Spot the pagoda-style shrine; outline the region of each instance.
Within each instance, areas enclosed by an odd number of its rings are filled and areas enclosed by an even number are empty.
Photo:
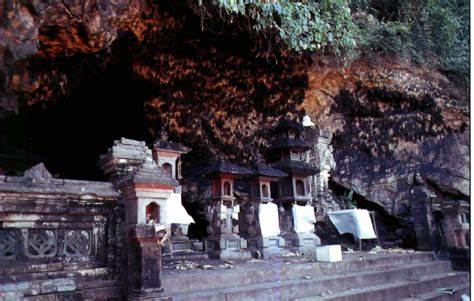
[[[271,142],[269,159],[273,162],[271,166],[288,174],[288,176],[281,179],[277,190],[278,194],[274,196],[276,202],[279,206],[280,216],[281,235],[285,239],[287,247],[297,250],[303,253],[314,252],[316,244],[320,243],[319,239],[314,233],[314,225],[315,221],[314,208],[312,205],[311,182],[311,177],[319,172],[318,170],[309,164],[308,152],[312,146],[304,140],[304,127],[300,124],[286,119],[282,119],[275,129],[275,139]]]
[[[179,184],[170,196],[168,203],[170,221],[173,220],[170,224],[171,238],[173,250],[169,250],[166,246],[164,251],[167,255],[171,252],[182,253],[188,257],[192,256],[192,251],[203,251],[203,244],[196,240],[190,240],[187,235],[189,224],[195,222],[185,210],[183,206],[181,196],[182,188]],[[153,158],[162,171],[168,175],[172,179],[178,181],[182,179],[181,168],[181,155],[188,153],[191,149],[178,143],[168,140],[168,136],[166,132],[162,131],[161,138],[155,141],[152,146],[152,150]]]
[[[191,149],[181,144],[168,140],[168,136],[166,132],[163,131],[161,134],[161,139],[156,140],[152,147],[153,158],[159,166],[173,178],[178,180],[182,179],[181,168],[181,155],[188,153]]]
[[[208,230],[210,234],[206,240],[207,250],[210,258],[230,259],[237,259],[250,258],[250,252],[247,251],[247,241],[239,236],[239,228],[238,224],[240,208],[239,204],[235,202],[234,189],[234,181],[240,178],[247,177],[252,174],[252,171],[244,167],[225,161],[218,161],[210,165],[204,173],[205,177],[211,180],[212,184],[212,189],[211,198],[207,206],[208,219],[210,222]]]
[[[186,236],[187,225],[193,222],[192,218],[186,211],[181,202],[181,187],[177,178],[179,171],[172,172],[175,168],[165,169],[162,165],[169,164],[176,167],[179,163],[179,155],[189,150],[178,144],[164,140],[158,141],[154,144],[153,152],[146,146],[145,142],[122,138],[114,142],[114,144],[105,155],[101,156],[100,165],[105,174],[109,176],[114,184],[123,191],[123,195],[137,198],[132,202],[124,202],[125,208],[135,218],[134,223],[152,225],[162,225],[171,236],[171,242],[163,245],[164,261],[183,252],[195,256],[194,251],[202,251],[203,245],[197,241],[189,240]],[[129,192],[130,185],[123,187],[124,182],[131,174],[135,174],[141,168],[143,181],[149,178],[148,182],[140,183]],[[155,159],[151,158],[154,152]],[[135,177],[141,176],[138,173]]]
[[[287,174],[262,163],[257,163],[252,167],[253,175],[249,178],[250,182],[250,201],[242,206],[242,214],[245,216],[244,221],[245,229],[241,229],[248,240],[249,248],[254,251],[258,251],[259,257],[269,258],[276,255],[280,255],[284,250],[285,242],[283,238],[279,236],[281,232],[280,230],[278,209],[277,205],[273,203],[273,198],[271,190],[272,185],[278,185],[279,179],[288,176]]]

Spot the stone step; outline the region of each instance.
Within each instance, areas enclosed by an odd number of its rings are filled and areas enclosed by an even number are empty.
[[[162,257],[162,261],[163,265],[177,263],[185,261],[200,261],[205,260],[209,257],[205,253],[196,251],[188,250],[184,251],[180,250],[173,253],[173,257],[169,254],[163,254]]]
[[[342,274],[342,273],[374,269],[381,267],[394,266],[426,262],[433,262],[433,254],[430,252],[418,252],[416,253],[394,254],[370,254],[364,253],[348,254],[344,254],[342,262],[332,263],[327,263],[304,260],[296,262],[290,258],[283,258],[276,260],[266,260],[243,263],[235,265],[233,269],[208,270],[204,271],[199,269],[182,271],[174,270],[162,272],[162,286],[169,295],[196,292],[213,289],[225,288],[233,286],[238,287],[262,283],[299,279],[303,276],[308,276],[314,279],[323,275],[327,275]]]
[[[408,264],[397,267],[381,266],[373,270],[360,271],[348,273],[344,273],[333,275],[312,277],[304,274],[295,275],[298,279],[260,283],[237,287],[232,287],[209,290],[184,294],[170,294],[174,300],[288,300],[292,298],[302,298],[310,296],[316,296],[320,297],[328,293],[344,290],[348,290],[355,287],[362,287],[370,285],[401,281],[405,281],[411,278],[417,278],[427,274],[443,274],[450,270],[450,266],[449,262],[443,261],[434,261],[412,264]]]
[[[468,282],[448,287],[450,289],[452,289],[452,293],[442,292],[437,289],[433,291],[425,293],[412,297],[402,299],[401,301],[419,301],[423,300],[428,301],[426,300],[433,301],[446,301],[457,300],[457,301],[461,300],[461,296],[464,295],[470,296],[470,286]]]
[[[323,298],[320,300],[343,301],[364,301],[369,300],[373,301],[398,300],[408,297],[423,294],[430,291],[433,291],[440,287],[452,286],[458,284],[463,284],[468,282],[468,273],[464,272],[447,272],[447,273],[428,275],[416,279],[394,282],[387,282],[386,284],[382,284],[343,291]],[[304,300],[315,300],[310,298],[296,298],[295,300],[301,301]]]

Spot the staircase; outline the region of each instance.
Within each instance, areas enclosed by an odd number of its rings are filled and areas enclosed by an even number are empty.
[[[431,252],[392,253],[384,252],[376,254],[361,253],[343,254],[343,262],[333,263],[314,262],[300,257],[288,257],[275,260],[256,260],[236,264],[230,269],[203,270],[199,269],[185,270],[165,270],[162,275],[165,292],[175,300],[319,300],[371,300],[460,300],[462,294],[469,294],[469,273],[452,271],[449,261],[435,261]],[[455,289],[450,293],[439,291],[440,288]]]

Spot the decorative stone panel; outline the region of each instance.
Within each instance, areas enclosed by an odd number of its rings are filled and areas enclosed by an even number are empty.
[[[57,231],[53,229],[27,229],[26,231],[25,250],[26,256],[32,258],[41,258],[54,257],[57,253]]]
[[[5,289],[12,293],[13,300],[41,300],[45,299],[58,300],[123,300],[122,289],[124,282],[124,260],[122,231],[123,209],[118,202],[119,194],[110,182],[101,182],[59,179],[52,178],[45,168],[41,164],[25,172],[25,177],[0,177],[0,279],[0,300]],[[17,285],[18,279],[26,279],[29,285]]]
[[[18,246],[18,239],[19,235],[18,235],[17,231],[9,229],[0,229],[0,259],[3,259],[16,258],[19,249]]]
[[[92,236],[89,230],[81,229],[83,230],[68,230],[65,232],[65,236],[64,251],[65,255],[73,257],[78,256],[86,256],[90,255],[92,247]]]

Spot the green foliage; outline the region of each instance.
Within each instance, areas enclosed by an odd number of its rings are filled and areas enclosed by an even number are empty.
[[[364,16],[363,18],[353,18],[361,29],[359,40],[359,49],[364,52],[370,52],[377,51],[385,53],[394,53],[421,63],[435,66],[455,76],[464,83],[468,84],[469,70],[469,3],[465,0],[423,0],[415,2],[407,1],[398,6],[398,11],[393,13],[398,16],[398,20],[389,20],[382,14],[372,7],[368,9],[366,4],[371,1],[353,0],[352,6],[355,11]],[[371,10],[371,14],[366,12]]]
[[[359,53],[394,53],[421,63],[433,65],[464,80],[469,77],[469,0],[430,0],[408,1],[384,0],[302,0],[298,1],[258,0],[210,0],[212,5],[219,8],[232,21],[232,16],[240,16],[249,20],[250,30],[266,34],[275,33],[278,38],[276,42],[282,42],[290,49],[298,52],[307,51],[330,51],[348,61]],[[202,0],[198,0],[201,6]]]
[[[436,60],[427,61],[437,63],[446,71],[453,72],[459,72],[468,76],[469,70],[469,7],[469,3],[466,1],[426,0],[421,12],[421,26],[420,35],[414,37],[418,40],[425,40],[430,46],[429,51],[434,54]],[[424,50],[416,47],[416,51],[422,52]]]
[[[303,1],[267,1],[249,0],[245,1],[241,0],[215,0],[214,4],[224,9],[229,14],[235,14],[249,17],[252,21],[252,29],[258,32],[269,31],[275,31],[281,40],[291,49],[299,52],[309,50],[321,50],[329,48],[338,55],[343,53],[348,54],[352,52],[356,47],[356,42],[355,37],[358,29],[352,21],[350,8],[345,0],[325,0],[317,1],[313,0]]]

